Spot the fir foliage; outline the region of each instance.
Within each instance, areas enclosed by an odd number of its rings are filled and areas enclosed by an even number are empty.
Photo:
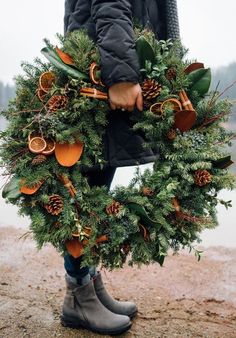
[[[219,200],[218,193],[223,189],[233,189],[235,185],[235,177],[227,171],[227,163],[222,167],[216,164],[226,157],[225,145],[229,145],[234,134],[226,130],[224,125],[230,114],[231,106],[227,100],[221,100],[218,92],[208,93],[203,97],[189,90],[189,81],[184,69],[190,64],[180,57],[180,46],[170,41],[156,41],[152,33],[136,30],[136,38],[142,36],[148,41],[155,55],[155,64],[146,61],[146,65],[142,72],[143,78],[154,79],[163,86],[160,94],[152,103],[161,103],[171,98],[180,99],[179,92],[185,89],[197,114],[197,119],[191,129],[181,132],[175,125],[175,109],[167,105],[160,115],[147,109],[140,114],[133,115],[134,129],[145,134],[146,142],[143,146],[158,149],[159,156],[152,168],[141,174],[138,169],[128,187],[119,186],[110,191],[103,187],[90,187],[81,170],[84,166],[104,165],[102,141],[106,126],[109,107],[108,102],[80,95],[81,88],[95,88],[100,91],[107,92],[102,85],[73,78],[64,71],[49,63],[36,59],[34,64],[23,63],[24,75],[16,78],[16,97],[2,114],[6,117],[9,123],[7,129],[1,133],[1,159],[6,169],[5,174],[19,183],[19,189],[23,186],[32,187],[42,181],[40,188],[31,196],[19,192],[14,196],[13,191],[9,194],[9,186],[5,187],[4,196],[12,203],[18,206],[20,213],[31,217],[31,230],[39,248],[49,241],[62,253],[67,252],[67,242],[74,237],[84,245],[84,265],[102,263],[105,267],[112,268],[122,267],[128,256],[129,264],[148,264],[152,262],[158,262],[162,265],[169,249],[176,251],[184,247],[192,248],[195,241],[199,241],[201,231],[206,228],[214,228],[217,224],[216,207],[219,202],[229,208],[231,202]],[[64,167],[59,164],[54,155],[47,155],[47,160],[35,166],[31,164],[36,155],[29,150],[29,136],[34,134],[53,139],[57,143],[74,143],[80,140],[84,145],[83,155],[73,167]],[[84,31],[70,33],[65,37],[58,35],[62,51],[70,55],[75,63],[71,66],[82,72],[88,74],[91,63],[95,62],[99,63],[99,55],[95,45]],[[44,101],[40,100],[37,94],[41,75],[50,71],[55,75],[56,80],[45,96]],[[49,214],[45,207],[53,193],[59,195],[63,200],[63,211],[57,216]],[[54,95],[64,95],[68,100],[67,106],[50,114],[47,102]],[[207,170],[211,176],[211,182],[204,186],[198,186],[194,180],[194,173],[198,170]],[[67,176],[77,193],[72,195],[59,179],[61,175]],[[115,201],[119,203],[120,207],[116,214],[108,214],[105,209]],[[166,79],[166,71],[172,67],[177,71],[174,80]],[[172,140],[168,138],[168,131],[175,129],[176,135]],[[45,40],[46,47],[55,49],[48,40]],[[107,240],[98,244],[98,239],[105,235]],[[200,258],[201,252],[195,251],[196,256]],[[151,194],[145,194],[145,187]]]

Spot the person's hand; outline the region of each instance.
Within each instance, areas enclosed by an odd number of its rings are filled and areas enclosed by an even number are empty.
[[[110,105],[112,110],[119,109],[126,110],[130,111],[130,112],[134,110],[135,106],[141,111],[143,110],[143,104],[142,91],[140,86],[141,85],[128,82],[121,82],[111,86],[109,89],[109,97]]]

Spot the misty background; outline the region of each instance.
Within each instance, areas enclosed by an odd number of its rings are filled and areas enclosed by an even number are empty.
[[[14,75],[22,73],[20,65],[22,60],[32,62],[35,57],[40,56],[40,50],[44,46],[43,40],[46,36],[53,43],[57,43],[56,33],[63,33],[64,0],[42,0],[38,2],[27,0],[13,0],[9,2],[0,4],[0,42],[1,46],[0,61],[0,110],[6,108],[10,99],[14,97]],[[236,0],[227,0],[223,3],[210,0],[178,0],[181,37],[183,43],[189,50],[188,59],[203,62],[206,67],[211,67],[213,76],[211,88],[215,89],[218,85],[218,90],[223,91],[236,81],[236,46],[234,34],[235,26]],[[234,206],[227,212],[222,205],[218,207],[219,220],[220,226],[213,230],[205,231],[202,236],[204,246],[215,245],[222,245],[236,248],[236,223],[235,219],[236,209],[236,192],[223,191],[220,197],[226,200],[232,200]],[[0,226],[9,225],[19,227],[27,227],[30,222],[27,218],[20,218],[17,214],[17,208],[8,204],[0,196]],[[134,171],[134,167],[118,168],[112,185],[120,184],[124,185],[128,183]],[[236,99],[236,84],[224,93],[223,97],[227,97],[235,103]],[[236,131],[236,106],[234,105],[228,128]],[[232,148],[232,157],[236,163],[236,141]],[[0,130],[5,128],[6,122],[0,117]],[[0,180],[0,188],[4,183],[3,176]],[[236,173],[236,167],[234,163],[231,170]]]

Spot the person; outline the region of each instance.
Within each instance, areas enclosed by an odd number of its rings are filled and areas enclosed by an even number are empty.
[[[134,41],[134,22],[153,31],[157,39],[179,39],[179,26],[176,0],[65,0],[65,14],[64,18],[65,34],[69,32],[83,28],[96,43],[100,53],[102,81],[108,89],[109,99],[111,111],[108,117],[108,123],[104,138],[104,156],[107,164],[102,170],[95,167],[84,172],[88,179],[90,186],[110,186],[117,167],[128,166],[153,162],[157,155],[154,149],[142,149],[143,137],[132,130],[132,114],[143,109],[142,91],[139,83],[140,77],[140,69]],[[137,312],[137,306],[132,302],[118,302],[108,294],[103,283],[101,273],[94,268],[88,267],[81,267],[81,258],[74,258],[68,253],[65,257],[66,282],[67,289],[62,310],[61,322],[65,326],[77,328],[82,327],[92,331],[104,334],[117,334],[127,331],[131,326],[131,320]]]

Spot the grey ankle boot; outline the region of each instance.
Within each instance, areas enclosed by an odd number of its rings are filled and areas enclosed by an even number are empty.
[[[112,312],[118,314],[129,316],[131,318],[133,318],[137,313],[137,308],[134,302],[124,302],[118,301],[114,299],[110,296],[106,290],[102,280],[101,273],[98,273],[94,279],[94,286],[96,294],[101,303],[108,309]]]
[[[130,318],[127,316],[115,314],[108,310],[99,300],[94,289],[94,283],[92,279],[88,284],[82,286],[72,283],[66,275],[67,292],[65,297],[62,311],[61,322],[63,326],[75,328],[84,328],[97,333],[111,335],[120,334],[128,330],[131,326]]]

